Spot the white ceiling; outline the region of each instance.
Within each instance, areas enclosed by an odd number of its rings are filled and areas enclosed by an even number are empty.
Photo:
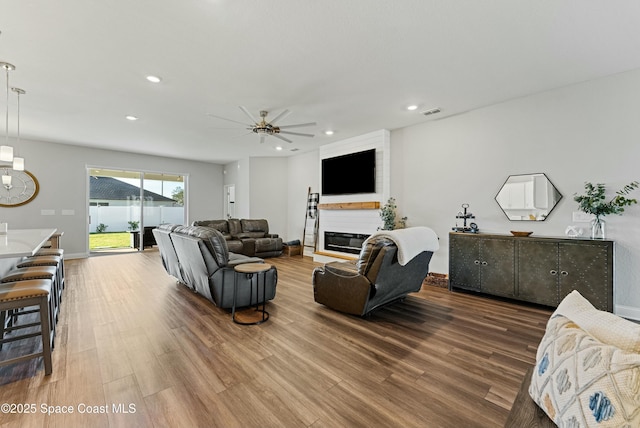
[[[21,97],[20,134],[25,138],[223,163],[248,156],[285,156],[315,149],[320,145],[383,128],[393,129],[457,114],[491,104],[640,67],[640,2],[633,0],[604,1],[579,0],[165,0],[1,0],[0,7],[0,59],[18,67],[10,76],[10,84],[28,91]],[[209,117],[209,113],[247,123],[239,105],[246,106],[256,117],[259,110],[269,110],[272,118],[285,108],[293,111],[280,125],[317,121],[317,126],[292,130],[316,134],[313,138],[297,137],[280,152],[273,150],[280,141],[271,138],[261,146],[257,135],[246,135],[241,125]],[[427,118],[419,112],[437,106],[443,112]],[[15,96],[12,92],[10,132],[14,133]],[[161,76],[161,84],[148,83],[144,77],[150,74]],[[135,123],[125,120],[126,114],[140,117]],[[418,111],[406,111],[408,104],[419,104]],[[330,138],[322,133],[330,128],[336,132]]]

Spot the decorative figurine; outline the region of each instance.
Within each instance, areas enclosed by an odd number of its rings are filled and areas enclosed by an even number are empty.
[[[461,205],[464,210],[456,215],[456,219],[463,219],[463,226],[459,227],[456,221],[456,226],[451,229],[456,232],[478,233],[479,229],[476,223],[472,222],[467,227],[467,219],[475,219],[475,216],[470,212],[468,212],[469,204],[464,203]]]

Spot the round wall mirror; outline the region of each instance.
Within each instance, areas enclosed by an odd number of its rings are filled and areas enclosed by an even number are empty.
[[[544,221],[562,198],[561,194],[546,176],[543,172],[536,174],[510,175],[502,186],[495,198],[502,210],[509,220],[518,221]]]

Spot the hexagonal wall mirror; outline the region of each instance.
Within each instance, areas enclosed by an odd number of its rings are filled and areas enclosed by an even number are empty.
[[[502,186],[495,198],[497,202],[509,220],[518,221],[544,221],[562,198],[560,193],[543,172],[536,174],[510,175]]]

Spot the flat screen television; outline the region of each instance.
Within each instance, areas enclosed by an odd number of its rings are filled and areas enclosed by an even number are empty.
[[[322,159],[321,173],[322,189],[322,195],[337,195],[371,193],[375,193],[376,165],[376,149],[372,149],[364,151],[353,153],[336,157]]]

